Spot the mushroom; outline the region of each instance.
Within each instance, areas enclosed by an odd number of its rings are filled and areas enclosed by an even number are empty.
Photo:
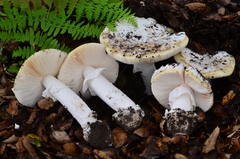
[[[62,66],[59,73],[58,78],[64,83],[70,87],[73,91],[77,93],[81,92],[82,95],[87,99],[92,96],[97,96],[110,106],[112,109],[116,111],[113,115],[114,120],[125,130],[131,130],[136,128],[140,125],[144,115],[144,113],[140,106],[136,104],[120,90],[113,85],[118,75],[118,62],[110,56],[106,54],[104,45],[97,43],[90,43],[81,45],[69,53],[69,54]]]
[[[92,145],[99,148],[104,148],[112,144],[112,138],[111,131],[107,124],[103,121],[97,120],[97,116],[95,112],[91,110],[81,98],[69,88],[59,80],[55,78],[58,74],[61,66],[67,56],[67,53],[54,49],[46,49],[35,53],[26,60],[20,69],[16,77],[14,84],[13,91],[16,97],[20,103],[26,106],[33,107],[42,97],[51,97],[54,101],[58,100],[72,115],[76,119],[83,129],[83,136],[86,141]],[[99,129],[103,130],[103,133],[99,133]]]
[[[184,48],[183,50],[174,56],[175,61],[179,63],[181,63],[185,66],[190,66],[197,69],[204,77],[208,79],[212,79],[224,77],[229,76],[231,75],[234,69],[235,65],[235,60],[233,56],[224,51],[218,51],[213,55],[206,53],[202,55],[197,53],[193,51],[188,48]]]
[[[188,135],[193,131],[198,121],[197,116],[195,112],[196,107],[201,108],[204,112],[210,109],[213,104],[213,95],[212,91],[211,86],[207,80],[195,69],[191,67],[185,67],[181,64],[173,63],[175,64],[168,64],[159,68],[154,73],[151,80],[151,86],[153,94],[159,103],[166,108],[165,115],[165,129],[167,133],[173,136],[177,134]],[[170,109],[169,111],[166,109]]]
[[[186,46],[188,42],[188,38],[184,32],[173,33],[173,30],[163,25],[159,24],[152,18],[144,18],[136,17],[138,27],[135,27],[125,21],[121,21],[116,24],[116,31],[112,32],[107,26],[100,35],[100,43],[106,46],[106,50],[108,54],[117,60],[124,63],[129,64],[133,64],[133,73],[141,72],[142,77],[146,87],[146,93],[151,96],[151,77],[153,73],[156,69],[154,63],[163,60],[167,59],[173,56],[182,50]]]

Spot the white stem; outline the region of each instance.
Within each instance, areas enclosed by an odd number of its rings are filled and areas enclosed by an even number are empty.
[[[171,109],[172,110],[178,108],[179,108],[186,111],[191,111],[195,110],[196,103],[195,102],[193,92],[190,87],[185,84],[181,84],[181,85],[177,87],[173,90],[170,92],[169,97],[169,105]]]
[[[64,84],[53,76],[51,75],[47,75],[42,79],[42,83],[46,89],[45,90],[43,93],[43,97],[51,97],[54,101],[58,100],[72,115],[79,123],[83,129],[84,129],[88,127],[88,123],[96,122],[97,120],[93,113],[93,112],[80,97],[76,94],[69,88]]]
[[[83,70],[83,75],[85,79],[84,84],[84,86],[83,86],[85,90],[83,92],[87,90],[85,89],[89,89],[92,95],[96,95],[100,98],[106,103],[113,109],[116,111],[117,111],[120,109],[126,109],[130,107],[130,106],[134,109],[140,109],[140,107],[133,102],[129,97],[125,95],[122,91],[117,88],[102,75],[101,73],[103,69],[96,69],[90,66],[86,66]]]
[[[156,69],[155,64],[153,63],[148,63],[146,64],[134,64],[133,71],[133,73],[140,72],[141,72],[141,75],[146,88],[146,92],[148,95],[152,95],[151,86],[151,78],[153,74]]]

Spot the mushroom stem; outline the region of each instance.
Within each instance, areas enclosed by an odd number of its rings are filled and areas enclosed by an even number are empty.
[[[126,109],[131,106],[135,109],[139,109],[139,106],[137,105],[127,96],[120,90],[117,88],[102,75],[101,72],[104,70],[102,69],[96,69],[91,66],[85,66],[83,70],[83,75],[85,79],[84,81],[83,88],[83,92],[84,92],[89,88],[90,91],[92,95],[96,95],[99,97],[114,110],[117,111],[120,109],[118,108],[122,108]]]
[[[64,84],[53,76],[51,75],[47,75],[42,79],[42,83],[46,89],[45,90],[42,94],[43,97],[51,97],[54,101],[58,100],[72,115],[79,123],[83,129],[87,127],[88,127],[89,124],[87,123],[92,123],[97,121],[96,115],[94,115],[94,113],[86,104],[80,97]]]
[[[83,75],[84,77],[83,90],[81,91],[85,92],[88,88],[89,89],[91,94],[93,95],[97,95],[99,97],[106,103],[114,110],[117,112],[113,115],[113,117],[116,121],[123,129],[128,130],[137,128],[141,123],[144,113],[139,105],[135,104],[132,100],[105,78],[101,73],[104,69],[102,68],[95,69],[94,67],[90,66],[85,66],[83,69]]]
[[[133,73],[140,72],[141,72],[141,75],[146,88],[146,92],[148,95],[152,95],[151,86],[151,78],[153,74],[156,69],[155,64],[153,63],[146,63],[144,64],[134,64],[133,71]]]
[[[181,84],[181,85],[172,90],[169,95],[169,105],[171,109],[171,110],[179,108],[186,111],[191,111],[195,110],[195,106],[196,104],[194,99],[193,92],[190,87],[185,84]]]
[[[46,89],[45,90],[42,94],[43,97],[51,97],[54,101],[58,100],[72,115],[78,122],[81,126],[83,130],[83,136],[86,141],[92,145],[102,149],[107,147],[111,145],[112,143],[112,138],[111,131],[106,122],[105,121],[97,120],[97,114],[88,107],[82,99],[69,88],[64,84],[53,76],[51,75],[47,75],[42,79],[42,83]],[[101,133],[98,132],[101,131]]]

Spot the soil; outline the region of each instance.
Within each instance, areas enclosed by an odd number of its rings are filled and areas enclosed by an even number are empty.
[[[222,159],[236,159],[240,158],[240,113],[239,111],[240,99],[239,87],[240,83],[239,71],[240,63],[240,37],[240,2],[237,0],[214,0],[210,1],[204,0],[124,0],[125,6],[131,8],[132,12],[137,16],[146,18],[150,17],[155,19],[160,23],[169,27],[176,31],[185,31],[190,40],[187,47],[201,54],[208,52],[213,55],[216,51],[223,50],[234,56],[236,61],[235,69],[231,76],[212,80],[212,87],[214,95],[214,104],[210,110],[204,113],[200,111],[200,116],[201,120],[189,136],[183,135],[178,135],[172,136],[166,133],[162,128],[162,124],[165,108],[160,105],[153,96],[149,96],[144,93],[145,88],[143,82],[139,73],[132,74],[132,66],[120,63],[119,76],[114,85],[119,88],[135,102],[141,106],[145,113],[142,123],[137,129],[130,131],[126,131],[119,127],[112,118],[113,110],[97,97],[92,97],[85,102],[95,111],[96,111],[100,120],[105,120],[111,129],[113,137],[113,144],[107,148],[101,149],[92,146],[86,142],[83,138],[82,130],[80,126],[60,103],[50,101],[40,102],[33,108],[29,108],[19,104],[11,90],[16,75],[7,72],[4,64],[0,69],[0,157],[4,159],[10,159],[14,158],[21,159],[25,158],[30,159],[60,158],[69,159],[85,158],[94,159],[102,158],[107,159],[113,158],[124,159],[154,158],[169,159],[213,159],[217,158]],[[97,41],[98,39],[87,38],[80,41],[76,41],[71,44],[73,48],[83,43]],[[5,46],[5,51],[9,54],[17,45],[13,40]],[[173,58],[156,63],[157,68],[168,63],[175,62]]]

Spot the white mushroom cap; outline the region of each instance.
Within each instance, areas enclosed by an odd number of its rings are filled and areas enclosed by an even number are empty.
[[[174,56],[175,61],[179,63],[181,63],[185,66],[190,66],[197,69],[204,77],[209,79],[225,77],[231,75],[234,69],[235,65],[235,60],[233,56],[224,51],[217,51],[216,54],[212,55],[208,53],[201,55],[187,48],[184,48],[183,50]]]
[[[35,53],[26,60],[20,69],[16,77],[14,84],[13,91],[16,97],[20,103],[27,106],[32,107],[42,98],[42,93],[45,89],[41,82],[43,77],[47,76],[45,75],[50,75],[57,76],[58,73],[61,66],[63,62],[67,56],[67,53],[54,49],[46,49]]]
[[[184,32],[175,33],[169,28],[163,25],[157,23],[154,19],[150,18],[142,18],[136,17],[137,21],[138,27],[135,27],[125,21],[118,22],[116,27],[116,31],[111,32],[107,26],[103,31],[100,36],[100,43],[106,46],[106,50],[108,54],[117,60],[124,63],[130,64],[153,63],[170,58],[176,54],[180,51],[186,46],[188,42],[188,38]]]
[[[151,86],[153,94],[160,104],[169,109],[170,109],[169,104],[169,95],[171,91],[182,84],[186,84],[187,85],[192,89],[194,98],[195,100],[196,106],[200,107],[203,111],[206,111],[211,108],[211,107],[213,103],[213,95],[212,91],[211,86],[207,80],[195,69],[191,67],[189,67],[185,68],[182,64],[178,64],[174,63],[176,64],[170,64],[161,67],[153,73],[152,80],[151,79],[152,84]]]
[[[90,97],[90,93],[88,89],[85,93],[82,90],[83,86],[84,78],[82,74],[82,69],[87,66],[91,66],[95,68],[95,69],[99,68],[103,68],[102,72],[101,73],[107,80],[113,83],[116,81],[118,74],[118,69],[119,67],[117,61],[112,58],[106,54],[105,47],[105,46],[98,43],[89,43],[81,45],[69,53],[69,54],[62,66],[59,73],[58,78],[58,79],[71,88],[74,92],[78,93],[81,91],[83,94],[86,98]]]
[[[54,49],[46,49],[35,53],[26,60],[20,69],[15,79],[13,91],[16,97],[20,103],[26,106],[33,107],[42,97],[42,93],[45,89],[41,82],[42,80],[46,75],[50,75],[57,76],[60,68],[67,55],[67,53]]]

